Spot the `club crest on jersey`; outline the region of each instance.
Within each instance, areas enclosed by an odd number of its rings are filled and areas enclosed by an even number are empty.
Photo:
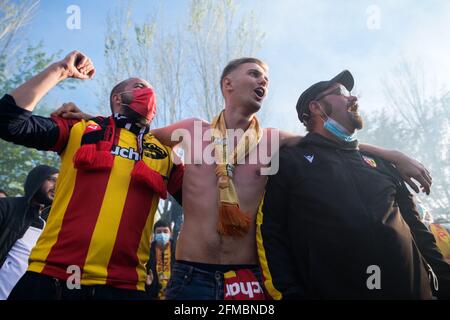
[[[363,160],[369,165],[374,168],[378,167],[377,166],[376,162],[373,158],[366,156],[362,156]]]
[[[143,148],[145,156],[146,156],[153,159],[163,159],[167,157],[168,156],[167,152],[155,144],[153,143],[143,142]]]

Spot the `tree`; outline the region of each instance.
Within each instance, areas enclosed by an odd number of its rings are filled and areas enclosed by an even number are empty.
[[[11,48],[18,48],[13,45],[14,39],[18,34],[29,22],[39,3],[39,0],[25,1],[19,4],[9,0],[3,0],[0,4],[0,42],[1,40],[0,48],[0,56],[5,56],[9,52],[11,52]]]
[[[214,1],[210,0],[191,0],[190,5],[190,18],[188,26],[187,45],[189,52],[191,82],[194,94],[192,107],[199,111],[196,115],[212,120],[220,111],[223,107],[223,101],[219,82],[222,69],[232,59],[247,56],[253,56],[260,46],[265,34],[259,31],[252,12],[238,18],[235,1],[229,0]]]
[[[246,56],[252,56],[259,47],[264,35],[259,32],[251,12],[238,16],[234,0],[191,0],[187,17],[170,29],[165,23],[165,19],[163,2],[158,2],[153,14],[142,23],[133,23],[130,2],[125,0],[107,19],[107,34],[105,38],[105,57],[108,72],[98,77],[101,89],[99,93],[101,106],[109,105],[109,93],[114,84],[131,76],[139,76],[148,80],[156,90],[158,108],[157,115],[151,126],[164,126],[188,116],[204,117],[210,120],[224,107],[219,82],[222,69],[230,59]],[[169,200],[160,205],[159,212],[163,219],[175,222],[175,229],[179,228],[179,207],[170,204]],[[107,108],[102,107],[101,111],[105,112]]]
[[[28,45],[23,48],[25,43],[21,37],[21,31],[29,22],[35,9],[36,9],[40,1],[27,1],[20,4],[10,1],[2,1],[0,4],[0,93],[7,93],[24,82],[32,76],[44,69],[50,62],[54,60],[55,55],[48,55],[44,52],[42,43],[35,45]],[[23,183],[27,174],[32,168],[38,164],[46,164],[58,167],[59,159],[54,153],[42,152],[16,145],[0,140],[0,148],[2,152],[0,159],[0,184],[1,188],[6,189],[11,196],[18,195],[23,192]],[[39,109],[41,114],[49,113],[46,107],[42,105]]]
[[[449,207],[450,203],[450,155],[449,151],[450,135],[450,91],[444,88],[438,91],[436,87],[430,87],[425,73],[420,63],[402,61],[390,74],[387,80],[383,81],[386,99],[389,107],[367,118],[367,129],[363,130],[360,135],[365,141],[397,149],[407,153],[424,163],[433,176],[432,194],[428,197],[420,198],[431,210],[435,217],[444,216],[450,217]]]

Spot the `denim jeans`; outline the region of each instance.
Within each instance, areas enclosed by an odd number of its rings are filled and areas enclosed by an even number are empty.
[[[230,265],[228,270],[212,271],[201,269],[185,263],[176,261],[174,264],[171,272],[171,276],[166,289],[166,300],[224,300],[224,273],[227,271],[239,269],[232,265]],[[257,266],[250,266],[252,271],[262,286],[261,278],[261,274]]]

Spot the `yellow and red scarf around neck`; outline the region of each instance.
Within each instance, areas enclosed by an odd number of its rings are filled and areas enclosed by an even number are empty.
[[[251,223],[250,215],[241,211],[239,207],[239,201],[233,181],[234,169],[258,144],[262,138],[263,131],[256,116],[253,117],[249,126],[237,143],[236,147],[230,152],[226,126],[224,116],[224,110],[218,116],[214,118],[211,125],[212,133],[212,141],[214,145],[216,168],[215,172],[218,179],[217,184],[219,195],[219,222],[217,227],[218,233],[225,236],[242,237],[249,231]]]

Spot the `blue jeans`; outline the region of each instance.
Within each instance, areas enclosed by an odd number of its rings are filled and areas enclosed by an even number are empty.
[[[231,270],[235,270],[243,268],[247,269],[251,269],[262,287],[261,274],[257,265],[237,266],[233,265],[225,266],[220,266],[217,271],[207,270],[201,268],[195,267],[191,264],[178,261],[174,263],[171,273],[171,277],[166,288],[166,300],[224,300],[224,273]],[[205,264],[205,266],[215,266],[213,265],[209,265]],[[194,265],[202,265],[196,263]]]

